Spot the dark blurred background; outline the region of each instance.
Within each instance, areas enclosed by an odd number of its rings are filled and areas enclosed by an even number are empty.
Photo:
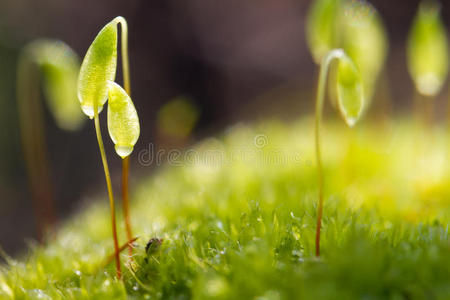
[[[162,147],[169,145],[181,147],[205,136],[219,132],[235,122],[257,120],[265,117],[290,119],[301,117],[312,112],[317,70],[307,49],[304,32],[305,16],[310,4],[310,0],[224,0],[220,1],[200,0],[179,1],[169,0],[138,0],[120,1],[116,0],[76,1],[50,0],[1,0],[0,5],[0,246],[9,253],[18,253],[26,244],[27,240],[36,238],[36,226],[33,214],[20,140],[15,92],[16,63],[21,48],[34,39],[44,37],[64,40],[82,57],[100,28],[118,14],[128,19],[131,78],[133,98],[141,119],[141,136],[135,151],[147,148],[152,141]],[[45,111],[46,131],[58,217],[62,219],[77,210],[82,202],[99,193],[104,193],[104,179],[92,122],[87,122],[80,132],[70,133],[58,129],[48,111]],[[384,79],[388,84],[394,113],[398,115],[409,110],[413,93],[413,86],[406,69],[405,44],[409,28],[418,6],[419,0],[371,0],[384,19],[389,36],[390,48]],[[180,141],[164,138],[157,125],[158,114],[167,102],[180,97],[190,100],[198,119],[190,136]],[[115,154],[104,127],[104,138],[116,187],[120,178],[120,161]],[[152,172],[150,168],[133,163],[132,168],[132,183],[138,176]],[[448,27],[450,21],[450,3],[443,2],[444,21]],[[446,105],[446,90],[437,100],[439,105]],[[122,78],[119,71],[118,80]]]

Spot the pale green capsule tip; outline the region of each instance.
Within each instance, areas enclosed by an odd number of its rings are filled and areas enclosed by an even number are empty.
[[[100,111],[107,99],[108,93],[108,81],[114,80],[116,71],[117,59],[117,20],[115,19],[102,28],[92,43],[88,50],[82,63],[78,79],[78,97],[82,107],[83,112],[91,118],[94,116],[94,103],[96,102]]]
[[[94,117],[94,107],[91,105],[81,105],[81,108],[84,113],[90,118],[88,119],[93,119]],[[98,113],[100,113],[103,109],[104,106],[103,105],[99,105],[98,108]]]
[[[361,76],[359,71],[351,59],[347,55],[343,55],[339,60],[337,80],[338,101],[341,114],[346,122],[350,127],[354,126],[361,116],[363,109],[364,102],[363,85]]]
[[[132,152],[133,148],[139,137],[140,131],[140,127],[137,112],[131,99],[124,89],[115,82],[109,81],[108,86],[109,91],[108,112],[108,129],[110,136],[114,143],[117,154],[123,158],[127,156]]]
[[[115,147],[116,152],[121,158],[125,158],[131,154],[133,150],[134,147],[133,146],[125,145],[120,145],[116,144]]]

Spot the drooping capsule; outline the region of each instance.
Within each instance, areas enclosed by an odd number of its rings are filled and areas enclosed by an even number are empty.
[[[92,119],[94,116],[94,103],[98,104],[98,113],[100,113],[108,97],[108,82],[114,80],[116,72],[117,58],[117,40],[118,36],[117,29],[117,20],[115,19],[103,27],[103,28],[98,34],[89,48],[82,63],[78,79],[78,96],[83,112]]]
[[[419,93],[428,96],[434,96],[440,92],[445,82],[448,73],[449,61],[448,53],[449,49],[447,36],[445,28],[440,16],[440,5],[436,2],[423,2],[420,6],[416,16],[410,33],[407,47],[408,61],[408,69]]]
[[[115,145],[115,149],[118,155],[124,158],[131,154],[140,134],[140,128],[138,114],[130,97],[123,88],[114,82],[110,81],[108,84],[108,92],[109,96],[108,105],[107,121],[109,134]]]
[[[347,55],[343,55],[339,60],[337,75],[337,88],[338,104],[340,112],[347,124],[351,127],[358,121],[362,113],[364,104],[364,100],[363,85],[361,75],[359,71],[351,59]]]

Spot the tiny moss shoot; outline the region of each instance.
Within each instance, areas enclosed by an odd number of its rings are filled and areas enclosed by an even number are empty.
[[[117,28],[118,18],[116,18],[106,25],[98,34],[89,48],[82,63],[78,81],[78,95],[83,112],[90,118],[94,118],[94,122],[96,134],[104,170],[110,206],[111,219],[113,240],[115,252],[116,272],[118,278],[121,277],[120,257],[115,212],[115,205],[109,169],[106,154],[104,148],[99,120],[99,113],[107,100],[109,81],[113,81],[116,73],[117,57]]]
[[[318,176],[319,193],[319,197],[317,213],[316,236],[315,241],[315,253],[318,258],[320,255],[320,235],[323,211],[324,185],[324,179],[321,155],[320,128],[326,88],[327,77],[329,72],[330,65],[335,59],[338,63],[337,76],[337,91],[339,110],[346,123],[351,127],[357,122],[361,115],[363,108],[364,100],[361,76],[355,65],[342,49],[336,49],[331,51],[323,58],[320,70],[317,96],[316,103],[315,128],[315,136],[316,156]]]
[[[50,230],[55,220],[55,215],[53,201],[53,189],[50,178],[51,169],[48,162],[45,132],[43,118],[42,106],[39,101],[39,79],[42,78],[42,83],[46,104],[58,127],[64,130],[72,131],[80,128],[83,122],[82,115],[76,102],[76,86],[79,67],[79,59],[72,49],[59,40],[34,40],[23,49],[19,58],[17,77],[17,97],[23,149],[31,190],[38,231],[38,239],[42,240],[43,236]]]

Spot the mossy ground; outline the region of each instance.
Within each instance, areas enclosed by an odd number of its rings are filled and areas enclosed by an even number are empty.
[[[122,252],[124,281],[115,280],[113,264],[101,269],[102,262],[112,251],[108,202],[102,198],[65,224],[56,237],[45,246],[33,246],[26,257],[16,260],[9,258],[0,275],[0,298],[35,299],[237,299],[450,299],[450,242],[448,228],[450,217],[450,192],[447,138],[443,129],[419,130],[409,122],[397,122],[386,125],[367,123],[350,130],[340,123],[327,123],[323,129],[323,152],[326,194],[322,236],[322,258],[314,258],[314,238],[316,215],[317,189],[312,120],[304,119],[291,125],[273,121],[254,126],[239,125],[230,129],[219,138],[208,139],[194,147],[187,157],[157,170],[156,174],[140,180],[131,196],[134,233],[139,236],[132,263],[127,263],[127,251]],[[163,238],[162,246],[151,254],[145,252],[146,242],[153,237]],[[121,224],[121,242],[125,243],[124,228]]]

